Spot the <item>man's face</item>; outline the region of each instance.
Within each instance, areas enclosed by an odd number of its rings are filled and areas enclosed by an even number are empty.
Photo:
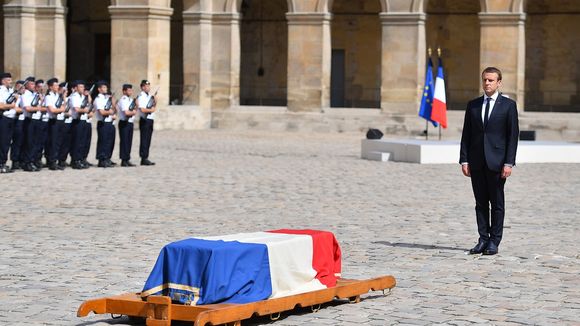
[[[482,87],[486,95],[489,96],[493,95],[498,89],[501,85],[501,80],[498,80],[499,77],[497,73],[491,73],[487,72],[482,75]]]
[[[102,85],[98,88],[99,92],[99,93],[104,94],[106,94],[108,90],[108,86],[106,85]]]
[[[125,91],[125,95],[131,97],[133,94],[133,89],[131,88],[127,88]]]
[[[55,93],[57,93],[59,89],[58,83],[54,82],[56,83],[51,84],[51,86],[49,86],[51,91]]]
[[[35,88],[37,92],[41,92],[44,85],[44,83],[37,83],[35,86]]]
[[[150,91],[150,85],[148,84],[146,84],[142,86],[142,90],[147,93],[151,92]]]
[[[85,85],[83,84],[78,84],[77,87],[77,91],[79,94],[83,94],[85,89]]]
[[[30,91],[35,91],[35,85],[33,81],[29,81],[25,83],[25,88]]]
[[[7,86],[5,87],[9,87],[12,83],[12,81],[11,77],[7,77],[2,79],[2,85]]]

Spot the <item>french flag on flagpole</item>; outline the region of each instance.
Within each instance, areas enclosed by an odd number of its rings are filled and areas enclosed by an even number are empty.
[[[313,291],[335,286],[341,272],[341,252],[337,241],[331,232],[314,230],[296,230],[282,229],[264,232],[243,233],[230,235],[187,239],[168,244],[162,249],[141,293],[141,297],[145,298],[150,295],[166,295],[175,301],[190,305],[199,305],[219,303],[246,303],[275,298]]]
[[[441,58],[439,58],[437,75],[435,83],[435,88],[432,107],[431,116],[431,120],[438,122],[443,128],[447,128],[447,114],[445,86],[444,75],[443,67]]]

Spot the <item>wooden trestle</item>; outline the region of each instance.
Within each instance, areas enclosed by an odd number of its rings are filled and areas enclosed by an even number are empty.
[[[196,326],[231,324],[235,326],[240,326],[242,320],[248,319],[253,316],[278,315],[282,312],[292,310],[297,307],[312,307],[313,311],[322,304],[337,299],[348,299],[354,303],[358,303],[361,295],[373,291],[383,291],[392,289],[396,284],[394,276],[383,276],[377,278],[362,280],[339,279],[335,287],[284,297],[243,304],[212,304],[197,306],[192,306],[172,303],[169,297],[163,296],[149,296],[145,302],[138,293],[128,293],[116,296],[88,300],[82,303],[77,312],[78,317],[86,316],[91,312],[98,314],[126,315],[132,317],[145,318],[147,326],[170,326],[172,320],[191,321]]]

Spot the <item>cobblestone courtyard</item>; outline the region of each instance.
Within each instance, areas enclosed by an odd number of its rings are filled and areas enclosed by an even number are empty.
[[[76,308],[86,299],[140,290],[162,246],[168,242],[192,236],[214,235],[282,228],[312,228],[327,229],[335,233],[343,248],[343,277],[362,278],[390,274],[397,278],[398,284],[389,297],[370,292],[359,304],[338,303],[326,304],[318,313],[308,313],[304,310],[283,314],[281,319],[272,323],[267,318],[253,319],[245,325],[378,325],[411,324],[580,325],[580,169],[577,165],[555,164],[519,165],[506,185],[506,227],[499,255],[488,257],[466,255],[464,251],[474,245],[477,237],[473,200],[469,180],[461,175],[459,165],[422,165],[402,163],[380,163],[360,159],[360,135],[305,135],[210,130],[199,132],[155,132],[151,159],[158,163],[152,167],[51,171],[1,175],[0,226],[0,325],[101,325],[129,323],[128,319],[113,320],[107,315],[76,318]],[[137,162],[138,137],[136,133],[133,162]]]

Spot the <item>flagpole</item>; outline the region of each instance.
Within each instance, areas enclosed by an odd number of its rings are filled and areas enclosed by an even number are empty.
[[[426,140],[430,139],[429,138],[428,133],[429,126],[429,123],[430,122],[426,121],[426,128],[425,132]]]
[[[441,124],[439,124],[439,129],[438,127],[439,131],[439,141],[441,141]]]

